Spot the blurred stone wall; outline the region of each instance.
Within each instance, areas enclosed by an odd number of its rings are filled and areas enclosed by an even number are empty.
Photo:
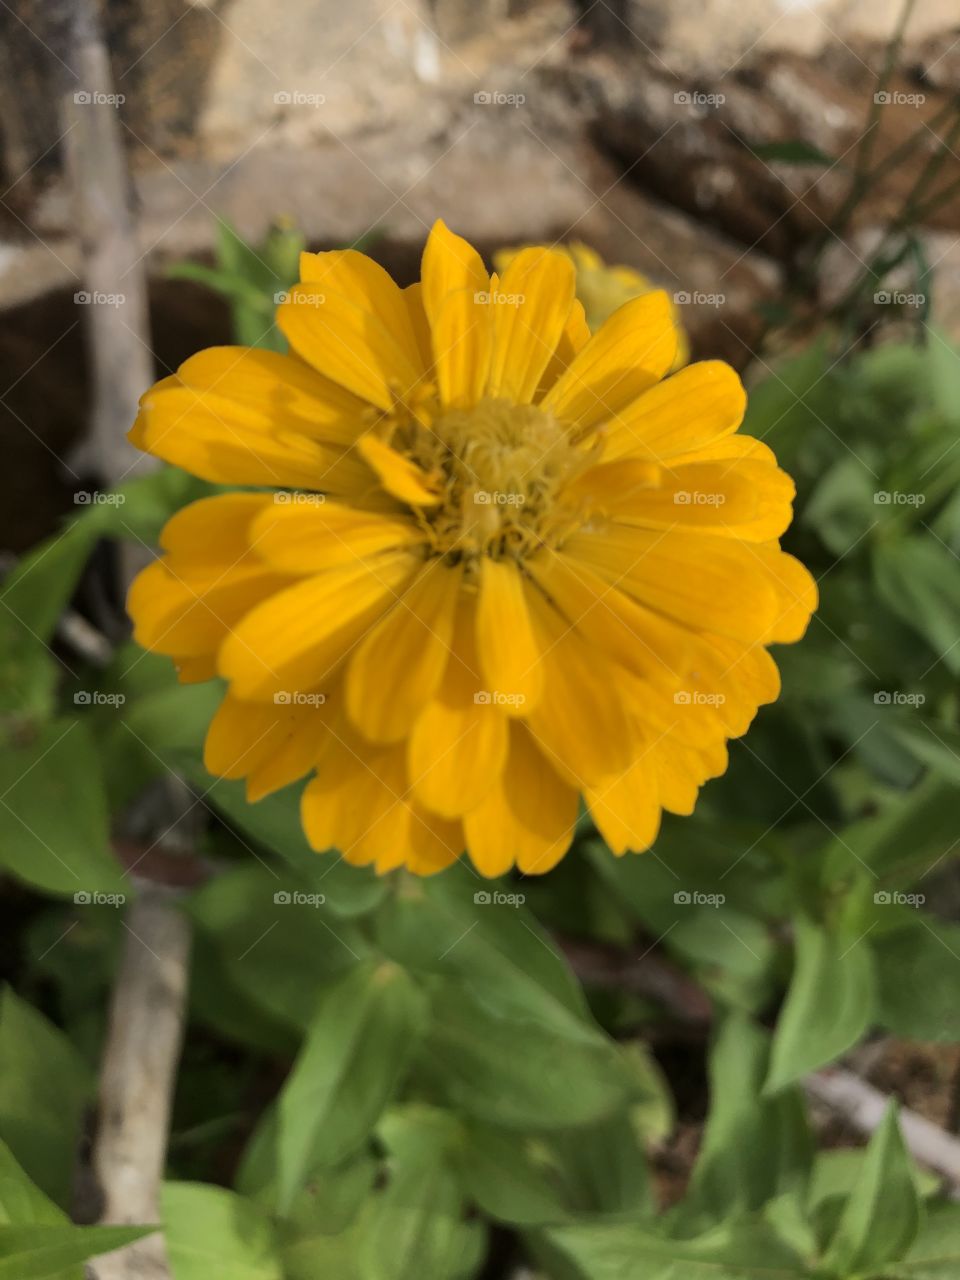
[[[683,313],[695,350],[746,365],[760,322],[757,303],[774,301],[810,239],[823,232],[843,197],[899,0],[275,0],[104,0],[104,15],[143,248],[153,275],[155,346],[162,372],[203,342],[227,336],[223,313],[206,294],[160,282],[166,262],[210,252],[215,215],[227,216],[247,237],[258,238],[277,214],[294,218],[316,248],[348,243],[372,229],[380,233],[374,252],[404,281],[415,277],[425,232],[438,215],[489,251],[508,242],[580,238],[694,300]],[[0,386],[11,388],[0,427],[30,466],[56,469],[54,454],[82,421],[83,331],[70,300],[80,281],[80,256],[63,162],[57,99],[66,77],[50,15],[68,0],[20,0],[0,11]],[[886,154],[960,91],[960,17],[955,0],[917,0],[892,90],[897,97],[878,113],[875,159]],[[866,201],[848,235],[830,247],[826,284],[836,288],[849,277],[937,141],[930,129],[924,145]],[[939,211],[927,230],[928,256],[938,265],[938,319],[960,334],[960,200]],[[756,147],[786,140],[808,144],[831,158],[821,165],[784,164],[757,155]],[[942,181],[956,179],[960,162],[952,155]],[[69,375],[49,379],[51,359]]]

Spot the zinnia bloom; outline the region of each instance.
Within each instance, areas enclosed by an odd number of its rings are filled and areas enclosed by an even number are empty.
[[[315,849],[337,848],[353,863],[433,873],[466,852],[483,875],[548,871],[570,846],[580,795],[613,852],[647,849],[656,836],[661,810],[691,813],[700,785],[727,767],[726,739],[744,733],[759,705],[777,698],[779,674],[764,645],[798,640],[816,603],[814,582],[776,543],[789,521],[793,486],[762,442],[736,435],[746,401],[737,374],[721,362],[696,363],[665,379],[677,353],[676,325],[663,292],[629,300],[591,337],[575,292],[575,269],[566,254],[531,247],[491,278],[475,249],[437,222],[425,247],[421,282],[402,290],[372,259],[351,250],[303,255],[302,278],[277,313],[291,354],[227,346],[201,352],[146,394],[131,438],[142,448],[211,482],[248,488],[201,500],[174,515],[161,536],[163,555],[136,579],[128,601],[140,644],[173,657],[185,682],[223,676],[229,689],[209,729],[204,758],[213,775],[246,779],[251,801],[311,773],[302,798],[303,828]]]
[[[576,296],[583,306],[587,323],[591,333],[596,332],[609,317],[626,302],[657,290],[658,286],[642,273],[628,266],[607,264],[596,251],[579,241],[574,241],[555,246],[553,251],[565,253],[573,263],[576,271]],[[678,333],[677,352],[672,368],[676,369],[686,364],[689,358],[689,343],[675,306],[673,308]],[[504,249],[494,255],[495,265],[501,273],[521,249]]]

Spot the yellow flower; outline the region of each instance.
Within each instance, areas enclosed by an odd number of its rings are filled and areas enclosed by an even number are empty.
[[[492,278],[473,248],[438,222],[425,245],[421,282],[401,290],[377,264],[355,250],[303,255],[299,283],[277,312],[292,353],[227,347],[203,351],[147,393],[131,437],[140,447],[209,481],[258,489],[211,497],[179,511],[162,532],[163,556],[137,577],[128,599],[139,643],[173,657],[185,682],[223,676],[230,686],[206,738],[205,760],[213,775],[246,779],[251,801],[311,773],[302,801],[303,828],[315,849],[339,848],[350,862],[429,873],[450,864],[465,850],[483,875],[547,871],[569,848],[581,796],[612,851],[645,850],[656,837],[661,810],[691,813],[700,784],[726,769],[726,739],[744,733],[759,705],[778,697],[778,672],[764,645],[798,640],[816,603],[813,580],[776,542],[789,520],[793,486],[762,442],[736,435],[746,400],[736,373],[721,362],[696,363],[665,379],[676,357],[677,330],[666,295],[652,292],[624,304],[591,338],[566,254],[526,248]]]
[[[583,305],[590,332],[595,333],[617,309],[632,299],[657,291],[657,286],[640,272],[623,265],[608,266],[595,251],[581,242],[575,241],[556,246],[554,251],[566,254],[573,263],[576,271],[576,296]],[[677,352],[672,368],[680,368],[689,361],[689,344],[686,333],[680,324],[675,306],[671,303],[672,314],[677,327]],[[504,249],[494,255],[495,266],[501,273],[520,250]]]

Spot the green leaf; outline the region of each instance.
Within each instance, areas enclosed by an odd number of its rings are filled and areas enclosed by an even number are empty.
[[[544,1145],[510,1130],[500,1129],[474,1122],[467,1125],[455,1154],[456,1167],[466,1193],[489,1216],[501,1222],[521,1226],[539,1226],[563,1222],[571,1217],[572,1207],[562,1185],[559,1172]]]
[[[904,796],[900,793],[876,815],[853,823],[829,842],[823,853],[823,885],[834,894],[845,880],[852,881],[866,872],[871,873],[877,890],[887,887],[905,887],[913,884],[954,849],[957,837],[956,820],[958,789],[937,777],[929,777]]]
[[[18,1225],[37,1224],[60,1225],[68,1221],[66,1216],[34,1183],[16,1160],[8,1145],[0,1139],[0,1225]]]
[[[824,1265],[832,1274],[843,1277],[878,1271],[887,1263],[902,1258],[916,1237],[920,1223],[920,1204],[910,1160],[901,1136],[895,1104],[891,1104],[882,1123],[871,1138],[857,1184],[844,1210],[824,1258]]]
[[[891,540],[880,542],[874,551],[874,575],[878,593],[894,613],[926,639],[936,659],[941,660],[953,675],[960,673],[960,645],[956,642],[960,634],[960,562],[946,547],[928,536],[915,535],[895,541]]]
[[[558,1004],[581,1016],[587,1008],[580,985],[534,916],[525,908],[519,887],[481,881],[463,865],[454,865],[439,876],[426,879],[402,875],[395,884],[396,894],[384,905],[377,917],[378,941],[385,951],[407,967],[422,973],[460,977],[463,981],[510,988],[514,997],[547,1016]]]
[[[41,727],[27,746],[0,748],[0,864],[27,883],[48,892],[67,895],[122,892],[127,885],[110,850],[109,823],[102,775],[90,735],[82,721],[62,719]]]
[[[206,802],[212,804],[239,833],[280,857],[303,878],[304,887],[323,894],[326,908],[335,915],[348,918],[365,914],[381,902],[387,891],[387,882],[371,869],[352,866],[335,853],[317,854],[307,843],[300,820],[298,788],[286,788],[253,804],[246,801],[244,783],[224,780],[213,781],[201,768],[186,769],[187,775],[203,790]]]
[[[34,1225],[30,1226],[0,1226],[0,1280],[66,1280],[68,1269],[87,1260],[113,1251],[153,1233],[155,1227],[117,1226]]]
[[[254,1203],[220,1187],[195,1183],[169,1182],[162,1187],[161,1202],[167,1249],[174,1280],[211,1280],[219,1275],[234,1280],[284,1280],[272,1227],[267,1217]]]
[[[69,1203],[76,1149],[85,1107],[94,1087],[91,1072],[62,1032],[7,988],[0,996],[0,1135],[26,1173],[48,1196],[61,1205]]]
[[[596,1028],[560,1005],[543,998],[534,1004],[522,985],[448,979],[434,981],[431,1025],[420,1070],[447,1099],[451,1105],[494,1126],[524,1130],[569,1128],[596,1123],[622,1109],[635,1086],[623,1051]]]
[[[354,967],[370,950],[351,923],[328,916],[323,894],[304,889],[293,876],[278,873],[254,860],[250,860],[235,870],[224,873],[195,893],[187,902],[187,910],[197,926],[216,948],[225,973],[244,998],[253,1000],[270,1019],[278,1019],[301,1031],[307,1028],[313,1016],[321,984]]]
[[[960,926],[918,914],[914,926],[888,934],[876,949],[878,988],[878,1020],[896,1035],[909,1039],[945,1043],[960,1042],[960,1008],[956,996],[960,980]]]
[[[764,1222],[727,1223],[692,1240],[668,1239],[638,1224],[582,1225],[557,1227],[542,1233],[548,1248],[576,1266],[576,1276],[588,1280],[801,1280],[812,1275],[799,1256]]]
[[[787,996],[776,1027],[764,1092],[769,1096],[842,1054],[860,1039],[873,1020],[875,1009],[875,980],[873,954],[868,942],[836,935],[825,927],[799,916],[795,924],[796,941],[794,970]]]
[[[891,1280],[955,1280],[960,1273],[960,1206],[943,1202],[930,1205],[914,1243],[901,1261],[887,1264],[883,1272]]]
[[[684,1222],[695,1222],[700,1218],[719,1220],[734,1213],[755,1210],[776,1197],[792,1192],[804,1194],[812,1163],[813,1140],[808,1127],[802,1095],[795,1089],[785,1089],[772,1099],[760,1097],[770,1053],[770,1036],[745,1015],[734,1011],[725,1017],[715,1038],[709,1059],[710,1109],[683,1216]]]
[[[423,998],[406,972],[391,962],[359,966],[323,993],[302,1050],[279,1098],[277,1137],[279,1200],[282,1208],[288,1207],[314,1167],[336,1164],[362,1146],[400,1081],[423,1028]]]
[[[20,561],[9,574],[0,593],[0,712],[42,720],[53,713],[56,684],[66,665],[48,647],[60,617],[69,602],[96,540],[96,532],[82,521],[73,521],[62,531],[42,543]]]
[[[362,1221],[358,1251],[359,1271],[365,1280],[451,1280],[476,1266],[483,1236],[477,1225],[463,1222],[463,1195],[448,1160],[451,1126],[444,1114],[414,1107],[387,1118],[380,1131],[388,1150],[388,1182],[385,1190],[373,1200]]]

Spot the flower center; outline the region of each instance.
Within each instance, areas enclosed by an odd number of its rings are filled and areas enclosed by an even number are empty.
[[[497,558],[526,556],[545,543],[554,543],[577,522],[577,504],[564,498],[563,489],[578,473],[596,460],[593,451],[575,443],[565,425],[538,407],[487,398],[471,408],[441,410],[428,426],[411,418],[398,430],[392,442],[431,476],[443,496],[439,505],[419,512],[436,554],[472,558],[484,554]]]

